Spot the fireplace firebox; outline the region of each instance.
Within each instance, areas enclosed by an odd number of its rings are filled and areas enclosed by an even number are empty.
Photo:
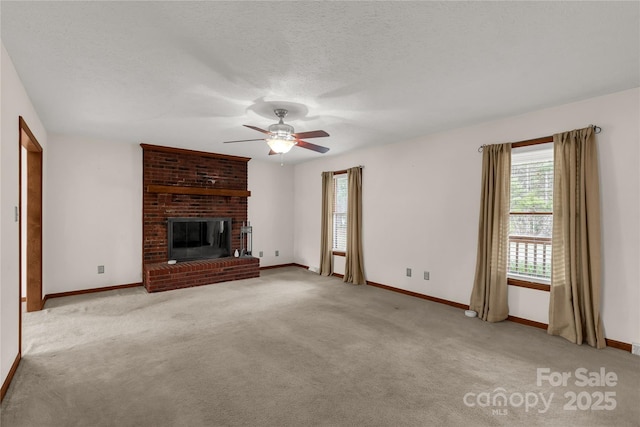
[[[228,257],[231,256],[231,218],[168,218],[168,255],[170,260],[183,261]]]

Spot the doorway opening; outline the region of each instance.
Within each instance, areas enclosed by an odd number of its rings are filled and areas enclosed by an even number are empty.
[[[26,311],[29,312],[41,310],[43,306],[42,285],[42,221],[43,151],[41,146],[22,117],[19,118],[19,214],[20,280],[20,319],[22,315],[22,299],[26,300]]]

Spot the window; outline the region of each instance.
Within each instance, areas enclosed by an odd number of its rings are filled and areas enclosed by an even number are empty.
[[[334,191],[333,214],[333,250],[339,252],[346,252],[347,221],[347,208],[348,194],[347,173],[341,173],[334,175]]]
[[[551,274],[552,245],[551,245],[553,213],[553,143],[545,143],[512,149],[511,189],[508,276],[513,279],[546,284],[550,284]]]

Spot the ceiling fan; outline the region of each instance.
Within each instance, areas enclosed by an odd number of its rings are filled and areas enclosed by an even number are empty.
[[[273,113],[280,119],[278,123],[270,125],[268,131],[248,124],[244,126],[263,133],[267,135],[264,139],[254,139],[230,141],[226,141],[223,143],[230,143],[265,140],[270,148],[269,155],[287,153],[293,146],[297,146],[321,153],[326,153],[329,148],[310,143],[302,140],[304,138],[329,137],[328,133],[322,130],[294,133],[294,127],[283,122],[284,117],[288,114],[288,110],[284,109],[275,109]]]

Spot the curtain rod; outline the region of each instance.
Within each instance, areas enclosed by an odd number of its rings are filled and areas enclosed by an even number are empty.
[[[343,170],[334,171],[332,172],[334,175],[339,174],[347,173],[348,169],[345,169]],[[361,169],[364,169],[365,166],[363,165],[357,165],[359,166],[354,166],[359,168]]]
[[[553,136],[549,136],[545,137],[537,138],[534,139],[516,142],[512,143],[512,144],[516,144],[531,143],[526,145],[534,145],[532,144],[546,142],[542,140],[551,139],[551,141],[547,141],[549,142],[553,142],[552,141]],[[592,127],[594,130],[594,134],[598,134],[602,132],[602,128],[596,125],[590,125],[587,127]],[[482,152],[484,147],[489,144],[483,144],[478,148],[478,152]]]

